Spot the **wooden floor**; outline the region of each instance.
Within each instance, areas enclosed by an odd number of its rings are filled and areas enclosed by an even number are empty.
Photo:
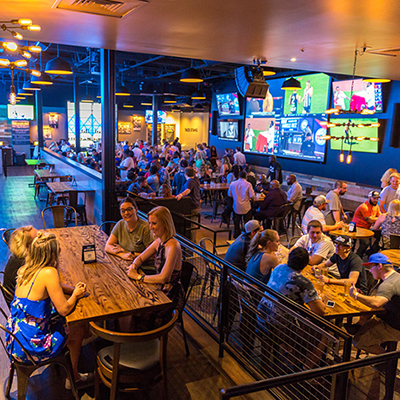
[[[252,382],[252,378],[243,371],[229,355],[225,355],[222,359],[218,358],[218,346],[195,322],[185,315],[185,326],[189,337],[190,357],[186,357],[180,327],[176,327],[169,336],[168,359],[169,394],[171,400],[183,400],[187,399],[200,400],[217,400],[221,388]],[[10,228],[31,224],[40,230],[43,226],[40,211],[45,207],[45,202],[34,199],[34,189],[27,185],[33,181],[32,167],[10,167],[8,171],[8,178],[0,177],[0,227]],[[65,376],[63,370],[59,371],[51,367],[39,371],[30,379],[27,400],[52,399],[72,399],[72,393],[64,388]],[[368,367],[350,376],[351,383],[349,400],[373,400],[382,399],[384,390],[383,379],[376,371]],[[4,399],[4,395],[8,374],[9,363],[4,351],[0,348],[0,400]],[[79,369],[83,372],[93,370],[95,361],[92,346],[86,346],[83,350],[82,364]],[[151,400],[160,398],[160,388],[156,387],[150,391],[133,396],[121,395],[121,399]],[[3,269],[10,253],[5,245],[1,240],[0,247],[0,269]],[[88,400],[94,398],[93,389],[89,388],[80,392],[81,398]],[[265,392],[255,395],[237,398],[256,399],[273,399]],[[219,226],[219,219],[211,224],[210,219],[202,218],[202,223],[215,227]],[[17,387],[15,377],[11,394],[12,400],[17,398]],[[396,392],[395,399],[400,399],[400,375],[396,383]],[[109,398],[109,390],[103,387],[101,394],[101,400]],[[205,232],[197,233],[197,242],[203,236],[210,235]],[[221,236],[219,243],[223,244],[226,240],[226,236]],[[218,254],[222,254],[227,250],[221,247]],[[4,307],[3,299],[0,299],[0,306]]]

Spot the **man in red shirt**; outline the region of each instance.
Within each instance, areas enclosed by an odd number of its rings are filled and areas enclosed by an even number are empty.
[[[359,206],[356,210],[352,220],[356,225],[356,226],[361,228],[370,229],[375,222],[381,214],[379,206],[378,207],[379,195],[380,195],[378,191],[371,191],[368,195],[368,200]],[[359,239],[359,246],[357,252],[358,255],[362,258],[364,254],[367,249],[371,244],[371,239]],[[371,247],[371,254],[379,251],[379,237]]]

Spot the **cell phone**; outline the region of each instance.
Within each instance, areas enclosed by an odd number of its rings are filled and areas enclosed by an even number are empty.
[[[331,301],[329,300],[326,305],[328,306],[326,307],[334,307],[335,306],[335,302],[333,301]]]

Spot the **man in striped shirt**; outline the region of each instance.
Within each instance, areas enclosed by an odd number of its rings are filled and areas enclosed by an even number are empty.
[[[314,200],[312,206],[308,208],[303,218],[302,223],[302,228],[303,234],[307,235],[307,227],[309,222],[313,220],[319,221],[321,223],[323,232],[328,232],[343,227],[343,221],[339,221],[334,225],[326,225],[325,217],[323,213],[326,209],[326,206],[330,201],[326,199],[326,197],[322,195],[318,195]]]

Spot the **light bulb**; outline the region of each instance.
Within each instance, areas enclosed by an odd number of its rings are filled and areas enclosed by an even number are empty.
[[[24,59],[20,60],[18,60],[13,62],[14,65],[18,67],[23,67],[27,66],[27,61]]]
[[[12,51],[16,51],[18,48],[17,44],[13,42],[3,42],[3,45],[7,50]]]
[[[0,66],[4,67],[8,67],[10,64],[10,60],[6,59],[0,59]]]
[[[350,164],[352,160],[352,156],[351,153],[349,153],[346,159],[346,163],[349,164]]]
[[[27,18],[20,18],[22,19],[18,19],[17,23],[19,23],[21,25],[30,25],[32,24],[32,20]],[[13,20],[12,22],[14,23]]]
[[[39,53],[43,50],[42,49],[40,46],[29,46],[29,51]]]
[[[28,30],[33,31],[40,31],[41,29],[42,28],[38,25],[30,25],[26,28],[28,28]]]
[[[30,59],[31,58],[31,54],[30,53],[26,51],[22,51],[21,55],[26,58]]]
[[[11,34],[18,40],[22,40],[23,38],[23,37],[20,33],[13,31],[11,31]]]
[[[41,72],[36,70],[32,70],[30,71],[31,75],[38,77],[42,76],[41,75]]]
[[[344,162],[344,155],[343,151],[341,151],[340,156],[339,158],[340,162]]]

